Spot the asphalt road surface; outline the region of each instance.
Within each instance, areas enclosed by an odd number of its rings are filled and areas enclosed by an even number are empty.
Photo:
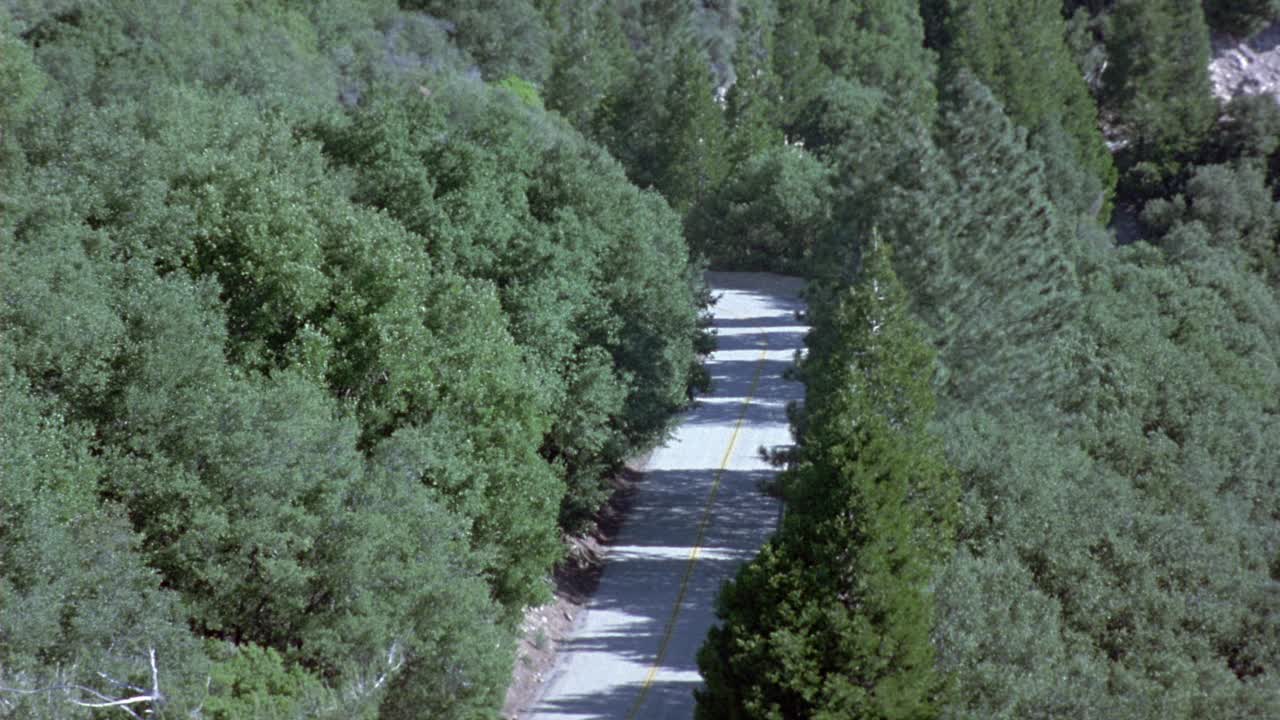
[[[523,717],[539,720],[687,720],[693,716],[693,690],[701,684],[695,657],[714,618],[714,599],[719,587],[741,563],[751,558],[776,526],[781,505],[761,492],[760,485],[775,472],[760,456],[760,449],[780,447],[791,443],[785,405],[803,398],[803,386],[782,377],[800,347],[805,329],[796,318],[801,284],[795,279],[760,273],[708,273],[708,281],[720,299],[713,309],[719,349],[706,362],[715,385],[686,415],[670,440],[651,455],[622,529],[608,551],[599,587],[559,650],[557,662],[540,699]]]

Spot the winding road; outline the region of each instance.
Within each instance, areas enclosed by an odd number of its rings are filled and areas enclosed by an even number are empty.
[[[785,405],[803,398],[802,385],[782,378],[806,332],[796,319],[801,285],[797,279],[762,273],[708,273],[708,281],[719,300],[713,309],[719,349],[706,361],[714,383],[711,394],[699,398],[666,444],[651,454],[624,525],[608,551],[600,584],[569,637],[560,645],[556,665],[538,702],[521,716],[529,720],[689,720],[693,715],[693,691],[700,683],[695,656],[714,618],[714,595],[739,564],[751,558],[776,526],[781,505],[760,490],[775,471],[760,457],[760,447],[774,448],[791,443]]]

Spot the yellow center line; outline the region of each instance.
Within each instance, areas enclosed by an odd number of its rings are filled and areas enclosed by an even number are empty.
[[[764,345],[757,361],[751,384],[721,462],[717,470],[701,517],[695,542],[690,552],[676,598],[655,658],[647,673],[639,694],[626,716],[626,720],[635,720],[665,657],[694,571],[701,553],[703,540],[711,519],[711,513],[722,479],[739,436],[748,409],[757,390],[768,348],[768,337],[763,335]]]

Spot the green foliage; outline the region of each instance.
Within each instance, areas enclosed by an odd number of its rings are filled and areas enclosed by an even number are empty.
[[[463,2],[436,0],[401,0],[401,7],[422,11],[450,22],[450,32],[459,46],[467,51],[480,66],[486,78],[495,79],[517,75],[539,85],[548,77],[551,63],[550,32],[546,19],[529,0],[470,0]]]
[[[634,61],[615,3],[575,3],[557,3],[558,22],[551,74],[547,81],[545,92],[548,106],[561,114],[573,127],[590,136],[598,127],[611,125],[610,108],[624,92],[624,83],[634,71],[630,64]]]
[[[757,154],[781,144],[784,138],[780,128],[779,108],[780,82],[773,68],[774,36],[777,17],[771,2],[760,1],[742,6],[739,33],[732,60],[735,78],[725,97],[726,121],[729,133],[727,153],[732,173]]]
[[[683,214],[714,192],[726,174],[726,132],[724,115],[715,98],[715,91],[706,56],[687,43],[681,46],[676,56],[666,104],[668,112],[661,134],[664,139],[660,173],[655,184],[675,210]]]
[[[796,465],[783,478],[789,506],[781,531],[722,591],[717,612],[724,624],[712,631],[698,658],[708,686],[698,693],[698,718],[871,717],[936,717],[944,688],[943,678],[933,672],[933,649],[929,641],[933,600],[929,588],[932,566],[949,556],[952,497],[951,478],[936,442],[925,431],[934,407],[930,385],[933,357],[905,309],[905,295],[891,270],[887,245],[874,239],[866,253],[863,276],[856,289],[831,288],[815,305],[814,326],[800,370],[806,384],[806,404],[798,431],[801,441]]]
[[[878,228],[900,251],[896,263],[939,356],[940,433],[964,487],[957,520],[959,552],[929,573],[938,608],[931,636],[938,671],[950,677],[942,714],[951,717],[1130,717],[1275,714],[1276,632],[1263,598],[1275,568],[1274,524],[1268,520],[1276,456],[1261,440],[1275,423],[1275,318],[1280,316],[1264,259],[1274,259],[1275,209],[1259,159],[1271,153],[1270,104],[1237,102],[1213,148],[1187,141],[1158,161],[1152,144],[1128,154],[1131,180],[1149,168],[1158,189],[1201,151],[1224,162],[1245,156],[1250,162],[1201,168],[1185,180],[1185,195],[1148,204],[1144,218],[1162,250],[1142,244],[1118,252],[1102,241],[1093,217],[1102,183],[1079,162],[1071,133],[1051,116],[1028,137],[1011,123],[999,101],[974,78],[959,72],[944,90],[943,118],[929,138],[874,90],[837,80],[813,95],[812,146],[833,169],[834,218],[818,244],[814,271],[825,287],[838,288],[858,278],[859,246],[851,240]],[[820,658],[841,657],[844,626],[821,604],[802,601],[840,568],[820,551],[842,531],[812,519],[838,504],[828,493],[806,502],[813,438],[825,427],[831,440],[869,423],[822,420],[831,407],[857,402],[834,386],[810,392],[797,430],[802,445],[786,488],[791,521],[721,596],[725,627],[714,630],[701,657],[708,686],[698,711],[706,717],[812,716],[797,703],[827,697]],[[812,296],[810,315],[820,331],[838,293],[831,290]],[[815,331],[805,376],[824,354]],[[1170,48],[1160,72],[1186,58]],[[1053,89],[1028,81],[1028,98]],[[951,42],[931,30],[931,43]]]
[[[308,697],[319,694],[321,690],[320,682],[300,668],[287,666],[279,654],[273,650],[248,643],[238,646],[229,644],[211,643],[212,654],[216,659],[210,671],[209,696],[205,699],[203,710],[213,720],[234,720],[247,717],[260,718],[267,720],[287,720],[300,716],[303,711],[302,705]]]
[[[109,694],[149,684],[154,649],[166,703],[156,714],[352,717],[491,717],[512,665],[512,629],[522,607],[543,597],[562,528],[581,527],[605,493],[601,477],[658,437],[697,379],[704,293],[680,227],[718,262],[811,268],[815,330],[802,372],[809,386],[783,530],[724,595],[724,620],[704,651],[704,716],[920,713],[982,718],[1275,716],[1280,655],[1275,613],[1280,308],[1275,295],[1276,215],[1263,166],[1275,155],[1277,112],[1268,99],[1237,99],[1207,144],[1216,112],[1205,83],[1206,23],[1242,33],[1272,12],[1268,3],[1065,2],[1068,26],[1044,3],[925,2],[845,0],[745,0],[739,4],[218,0],[181,7],[152,0],[9,0],[0,23],[0,258],[0,406],[0,716],[78,718],[67,683]],[[1130,194],[1182,192],[1147,204],[1148,244],[1112,251],[1095,221],[1109,181],[1084,86],[1096,84],[1106,37],[1105,120],[1131,142],[1121,157]],[[925,330],[907,320],[879,247],[857,242],[877,231],[900,251],[895,263]],[[927,36],[951,67],[940,122]],[[964,485],[959,504],[926,424],[939,432]]]
[[[331,102],[337,84],[334,69],[320,54],[314,27],[300,12],[269,5],[252,16],[234,0],[215,0],[182,10],[163,0],[113,0],[109,2],[79,3],[63,12],[50,14],[33,21],[26,34],[36,49],[36,57],[66,102],[88,101],[96,104],[144,95],[157,84],[178,83],[230,89],[265,106],[305,116],[320,115]]]
[[[523,102],[531,107],[539,109],[543,109],[543,102],[536,88],[528,82],[518,76],[512,75],[501,80],[497,85],[511,92]]]
[[[745,269],[802,271],[809,260],[820,235],[828,229],[831,219],[831,173],[818,159],[798,148],[778,144],[744,162],[710,202],[693,210],[686,222],[686,232],[694,249],[708,257],[715,266]]]
[[[775,35],[774,66],[783,94],[781,113],[784,129],[811,144],[814,126],[812,105],[835,77],[891,95],[903,114],[930,123],[936,109],[934,78],[936,72],[934,55],[923,47],[924,29],[916,4],[884,0],[838,0],[830,3],[813,0],[786,0],[779,4],[779,20]]]
[[[557,523],[578,528],[604,499],[606,478],[629,454],[661,437],[671,413],[685,402],[706,340],[697,308],[705,296],[667,202],[630,185],[618,164],[540,107],[539,86],[551,70],[550,8],[505,4],[403,11],[392,2],[213,2],[182,9],[145,0],[11,4],[3,24],[0,221],[0,316],[5,424],[0,457],[0,493],[0,716],[87,717],[67,683],[111,695],[150,684],[149,652],[156,650],[165,706],[135,710],[223,717],[490,717],[502,699],[512,666],[514,622],[526,605],[546,597],[548,571],[562,551]],[[571,98],[586,129],[607,126],[632,53],[610,8],[573,22],[607,21],[604,66],[621,68],[599,94]],[[497,88],[464,76],[467,55],[448,41],[457,36]],[[553,108],[585,79],[565,71],[550,92]],[[718,113],[704,72],[707,106]]]
[[[980,266],[945,252],[923,254],[922,266],[906,259],[918,305],[938,336],[942,364],[951,374],[942,388],[947,453],[965,482],[959,529],[962,551],[938,578],[939,615],[934,634],[940,668],[953,673],[955,693],[948,714],[955,717],[1099,716],[1144,717],[1269,713],[1271,643],[1239,638],[1274,636],[1266,618],[1252,609],[1272,567],[1270,530],[1252,499],[1271,483],[1253,471],[1275,462],[1256,440],[1274,421],[1267,389],[1277,378],[1271,353],[1274,295],[1244,264],[1236,245],[1246,238],[1270,237],[1273,209],[1257,167],[1204,171],[1193,200],[1151,205],[1147,220],[1166,232],[1167,257],[1143,244],[1122,252],[1052,239],[1062,232],[1052,208],[1032,213],[1006,198],[976,214],[998,230],[970,251]],[[951,224],[966,227],[964,206],[983,196],[995,203],[1005,189],[982,176],[1023,177],[1021,204],[1044,193],[1033,153],[992,135],[991,103],[969,89],[951,99],[939,139],[950,174],[966,190],[940,212]],[[982,347],[981,363],[962,359]],[[1012,263],[991,277],[984,272],[1004,262]],[[948,308],[969,307],[954,317]]]
[[[514,338],[537,364],[524,370],[495,371],[495,377],[538,377],[538,382],[520,382],[508,390],[534,394],[555,410],[542,452],[565,471],[573,492],[563,508],[574,523],[600,498],[599,470],[619,463],[625,453],[654,439],[664,426],[669,412],[684,401],[698,328],[693,306],[696,286],[686,266],[686,255],[673,214],[654,197],[640,194],[627,185],[619,169],[561,125],[547,125],[496,95],[474,95],[466,86],[442,95],[453,112],[469,114],[475,119],[463,135],[445,136],[441,103],[421,98],[386,99],[358,116],[352,127],[330,138],[328,148],[340,161],[362,168],[355,193],[358,200],[386,209],[410,229],[423,233],[428,254],[459,272],[495,283]],[[493,392],[459,404],[462,409],[495,402]],[[503,417],[514,420],[531,398],[508,406]]]
[[[1098,126],[1096,109],[1078,67],[1074,63],[1065,40],[1066,27],[1058,0],[1039,0],[1030,3],[1005,0],[958,0],[946,3],[943,56],[952,71],[964,66],[999,97],[1009,118],[1035,135],[1055,129],[1061,132],[1054,141],[1077,164],[1093,175],[1104,197],[1085,204],[1103,209],[1115,187],[1116,172]]]
[[[112,309],[112,267],[98,255],[104,237],[79,224],[51,222],[33,228],[27,245],[2,245],[6,260],[0,267],[0,287],[5,287],[6,301],[0,307],[0,343],[7,347],[10,361],[30,378],[37,392],[61,397],[73,411],[84,413],[98,405],[109,390],[110,366],[119,351],[125,332],[124,322]]]
[[[902,200],[900,192],[904,187],[921,188],[936,159],[928,128],[916,119],[901,114],[890,98],[880,91],[843,80],[834,80],[816,106],[817,134],[825,143],[816,148],[817,153],[832,169],[833,187],[832,202],[833,220],[828,230],[819,235],[811,270],[820,278],[850,282],[856,271],[857,239],[882,229],[899,243],[905,243],[908,233],[900,234],[889,226],[937,217],[931,213],[902,213],[896,203]],[[926,208],[937,196],[931,192],[924,192],[909,201]]]
[[[1168,200],[1159,199],[1147,204],[1142,221],[1163,236],[1161,244],[1175,252],[1185,251],[1184,245],[1205,239],[1210,246],[1239,249],[1248,258],[1251,269],[1272,280],[1280,279],[1280,260],[1277,256],[1276,231],[1280,224],[1280,212],[1273,199],[1262,168],[1252,162],[1236,166],[1220,165],[1198,167],[1187,184],[1185,196],[1180,194]]]
[[[1107,695],[1105,659],[1088,653],[1080,636],[1062,624],[1060,602],[1036,587],[1033,574],[1008,547],[998,546],[979,553],[962,548],[939,577],[936,592],[939,623],[934,635],[940,670],[952,673],[952,700],[942,716],[952,718],[994,718],[1002,720],[1094,715],[1125,716],[1119,704]]]
[[[697,14],[691,5],[675,3],[638,3],[621,19],[625,40],[615,38],[609,25],[605,58],[615,70],[626,74],[617,80],[614,92],[602,100],[590,134],[623,164],[631,181],[642,187],[668,188],[680,194],[669,199],[683,210],[688,205],[689,195],[703,193],[708,182],[717,180],[723,171],[724,120],[714,92],[719,84],[707,64],[712,43],[697,27]],[[695,157],[687,159],[668,147],[670,142],[678,142],[682,151],[692,151]],[[602,14],[606,23],[612,23],[611,13]],[[623,50],[617,46],[629,42],[632,49]]]
[[[1129,184],[1134,192],[1152,194],[1179,172],[1183,159],[1198,148],[1217,115],[1208,80],[1209,38],[1200,1],[1194,0],[1119,1],[1111,17],[1112,26],[1106,42],[1110,61],[1103,77],[1103,105],[1115,114],[1129,141],[1120,165],[1130,173]]]
[[[43,74],[35,65],[31,48],[14,36],[11,19],[4,9],[0,7],[0,52],[6,60],[0,68],[0,96],[5,99],[4,106],[0,111],[0,133],[8,133],[13,125],[24,120],[36,98],[43,89],[46,80]]]
[[[912,173],[896,175],[901,189],[885,193],[872,220],[901,249],[897,265],[912,296],[913,308],[931,328],[941,364],[940,381],[946,395],[979,405],[996,404],[1018,396],[1024,384],[1036,383],[1045,370],[1042,351],[1033,349],[1077,316],[1080,289],[1072,261],[1081,243],[1047,197],[1043,168],[1038,157],[1026,147],[1025,134],[1008,121],[992,94],[971,76],[961,73],[949,89],[936,139],[943,153],[923,146],[912,160]],[[829,251],[838,257],[839,247]]]
[[[1215,161],[1224,162],[1239,158],[1266,158],[1272,155],[1280,145],[1280,106],[1268,95],[1241,95],[1234,98],[1226,105],[1223,120],[1213,143],[1213,156]]]
[[[1098,227],[1097,223],[1107,220],[1108,211],[1107,202],[1110,194],[1102,179],[1079,161],[1077,144],[1068,132],[1054,119],[1050,119],[1028,137],[1028,146],[1043,160],[1046,192],[1064,220],[1076,218],[1079,225]]]
[[[1129,515],[1087,524],[1100,532],[1092,539],[1082,538],[1104,591],[1092,595],[1100,605],[1083,604],[1064,613],[1112,662],[1128,669],[1133,694],[1168,697],[1168,711],[1186,715],[1230,706],[1247,715],[1268,692],[1251,680],[1269,661],[1259,645],[1243,642],[1241,632],[1274,638],[1264,616],[1249,617],[1271,562],[1269,530],[1249,498],[1272,482],[1250,469],[1271,466],[1276,460],[1252,438],[1272,424],[1268,390],[1278,378],[1270,353],[1273,297],[1258,280],[1240,272],[1231,252],[1187,248],[1180,263],[1171,265],[1155,251],[1139,246],[1094,291],[1090,315],[1097,327],[1092,344],[1070,354],[1076,376],[1063,397],[1064,408],[1089,417],[1079,437],[1082,446],[1106,469],[1097,474],[1120,494],[1100,509],[1124,507]],[[1058,586],[1059,596],[1079,597],[1079,573],[1069,573],[1071,590]]]
[[[95,457],[88,428],[67,422],[56,405],[35,395],[5,357],[0,362],[0,407],[4,408],[4,432],[0,434],[0,627],[4,628],[0,645],[0,717],[85,718],[92,713],[70,703],[92,690],[114,698],[137,695],[120,681],[151,689],[150,652],[163,670],[160,690],[171,699],[167,707],[179,712],[194,707],[205,657],[185,626],[179,598],[160,586],[160,578],[144,564],[138,540],[117,506],[98,502],[97,487],[107,468]],[[88,692],[67,688],[79,685]]]
[[[774,35],[773,70],[777,77],[781,96],[779,110],[781,126],[789,129],[812,100],[830,80],[830,70],[821,62],[819,32],[813,13],[813,3],[803,0],[779,0],[778,5],[778,19]]]

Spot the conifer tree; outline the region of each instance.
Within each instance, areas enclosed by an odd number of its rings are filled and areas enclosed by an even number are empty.
[[[923,47],[924,29],[916,4],[886,0],[790,0],[780,3],[774,66],[781,83],[783,97],[782,120],[787,133],[809,141],[810,134],[819,123],[821,112],[815,105],[835,77],[892,95],[902,113],[930,123],[936,110],[934,79],[936,70],[933,52]]]
[[[1114,189],[1116,172],[1098,125],[1097,110],[1065,41],[1066,27],[1058,0],[953,0],[945,17],[943,58],[949,70],[967,68],[999,97],[1009,118],[1035,135],[1046,131],[1050,125],[1060,125],[1072,147],[1073,160],[1095,176],[1107,197]]]
[[[1130,168],[1129,184],[1141,192],[1153,191],[1177,172],[1184,157],[1197,149],[1217,114],[1208,79],[1209,37],[1200,0],[1124,0],[1118,3],[1112,15],[1112,30],[1106,41],[1110,62],[1104,74],[1104,102],[1126,129],[1130,142],[1121,163]]]
[[[1016,367],[1030,380],[1042,365],[1033,347],[1052,338],[1078,311],[1079,281],[1072,262],[1080,243],[1048,198],[1042,162],[1027,146],[1024,130],[1014,127],[991,92],[968,73],[961,73],[949,87],[937,143],[944,149],[943,176],[927,179],[896,206],[900,220],[892,226],[903,247],[904,259],[922,271],[911,273],[911,296],[936,334],[947,393],[979,404],[997,399],[978,392],[995,366]],[[905,211],[913,201],[939,204],[942,220],[915,217]],[[1008,377],[994,385],[1016,397],[1018,380]]]
[[[806,384],[806,407],[798,430],[801,440],[797,465],[783,477],[789,511],[779,532],[721,593],[717,612],[724,624],[713,629],[698,658],[707,686],[697,693],[697,718],[928,718],[937,716],[945,682],[934,670],[929,636],[933,601],[928,590],[932,569],[949,554],[953,479],[926,427],[933,412],[933,355],[907,311],[905,293],[892,271],[888,245],[875,239],[867,249],[861,281],[853,288],[833,288],[815,306],[815,323],[801,372]]]
[[[724,114],[715,98],[715,89],[705,52],[691,38],[680,46],[676,54],[666,106],[669,114],[664,125],[661,167],[657,185],[672,207],[683,213],[714,191],[726,173]]]
[[[630,65],[633,58],[621,25],[621,20],[613,3],[561,3],[558,9],[559,28],[554,45],[552,69],[545,90],[548,107],[559,112],[580,132],[589,135],[605,113],[632,69]]]
[[[728,155],[732,166],[736,168],[761,151],[780,144],[783,138],[779,125],[779,102],[781,91],[778,77],[773,68],[774,41],[773,37],[776,18],[771,12],[772,4],[758,0],[741,8],[742,17],[739,34],[733,57],[735,81],[726,96],[726,122],[729,128]]]
[[[894,0],[828,0],[816,20],[822,32],[822,58],[835,75],[881,90],[892,97],[905,114],[930,121],[936,109],[935,85],[936,61],[933,53],[924,47],[924,29],[917,3]]]
[[[819,38],[814,16],[814,0],[778,0],[779,15],[775,35],[773,67],[781,89],[780,118],[782,126],[789,133],[794,133],[793,126],[809,104],[820,92],[830,78],[830,70],[821,62]]]

